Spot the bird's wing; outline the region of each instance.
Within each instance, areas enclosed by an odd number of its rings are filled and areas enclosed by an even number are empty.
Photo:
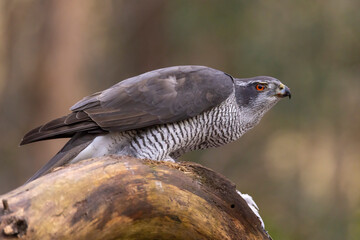
[[[221,71],[202,66],[177,66],[155,70],[132,78],[127,79],[103,91],[84,98],[73,106],[69,115],[52,121],[28,133],[24,138],[21,144],[52,138],[63,137],[70,137],[77,132],[87,131],[90,132],[113,131],[123,131],[142,128],[155,125],[180,121],[197,115],[218,105],[226,99],[234,90],[233,78]]]

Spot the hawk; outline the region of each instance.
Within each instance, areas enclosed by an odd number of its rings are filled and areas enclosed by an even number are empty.
[[[164,160],[173,161],[185,153],[194,150],[221,146],[238,139],[246,132],[258,124],[264,114],[278,102],[283,97],[291,97],[290,89],[275,78],[266,76],[238,79],[218,70],[203,66],[175,66],[151,71],[122,81],[103,91],[87,96],[70,108],[71,112],[67,115],[51,121],[28,132],[23,138],[20,145],[43,140],[58,138],[70,138],[63,148],[44,166],[32,177],[27,181],[31,181],[47,173],[55,167],[93,157],[97,157],[111,154],[131,156],[142,159]]]

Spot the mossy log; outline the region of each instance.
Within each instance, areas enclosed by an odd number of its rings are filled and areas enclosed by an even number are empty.
[[[91,159],[57,169],[53,172],[8,193],[0,196],[0,239],[18,238],[23,239],[134,239],[269,239],[259,220],[250,209],[245,201],[236,192],[235,185],[219,174],[198,164],[186,162],[177,163],[161,162],[124,157],[107,156],[100,158]]]

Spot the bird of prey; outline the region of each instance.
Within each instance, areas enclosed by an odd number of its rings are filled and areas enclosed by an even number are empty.
[[[28,181],[33,180],[64,164],[76,162],[84,159],[112,154],[130,156],[142,159],[164,160],[172,161],[189,151],[221,146],[238,139],[246,132],[258,124],[264,114],[283,97],[292,97],[289,88],[273,77],[263,76],[239,79],[218,70],[203,66],[175,66],[152,71],[122,81],[105,90],[86,97],[71,107],[71,113],[51,121],[28,132],[21,141],[20,145],[43,140],[58,138],[71,138],[59,152]]]

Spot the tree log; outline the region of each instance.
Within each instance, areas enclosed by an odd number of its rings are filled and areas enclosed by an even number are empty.
[[[13,238],[30,239],[159,239],[270,239],[259,220],[249,207],[244,199],[238,195],[234,184],[219,174],[198,164],[187,162],[175,163],[136,159],[128,157],[107,156],[87,160],[58,169],[34,181],[20,187],[6,194],[0,196],[0,226],[1,234],[0,239],[9,239]]]

